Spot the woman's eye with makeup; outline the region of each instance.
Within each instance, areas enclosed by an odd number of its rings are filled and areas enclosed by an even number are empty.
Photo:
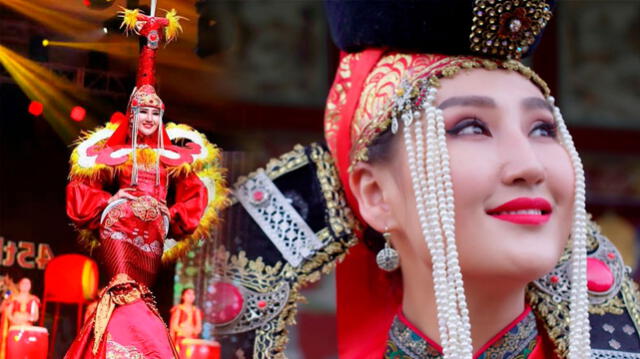
[[[531,129],[530,135],[536,137],[546,137],[557,138],[557,124],[544,121],[536,124],[532,130]]]
[[[459,122],[446,132],[450,135],[459,136],[479,135],[492,136],[486,125],[481,121],[475,118],[469,118]]]

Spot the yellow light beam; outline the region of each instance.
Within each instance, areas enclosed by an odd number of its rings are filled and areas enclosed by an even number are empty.
[[[0,44],[0,62],[25,94],[31,99],[43,103],[44,111],[44,117],[58,134],[66,143],[70,143],[77,136],[79,131],[78,124],[74,124],[69,117],[69,112],[75,105],[83,105],[89,102],[89,97],[87,92],[79,88],[66,79],[59,76],[37,63],[22,56],[5,47]],[[95,127],[95,122],[88,118],[79,125],[85,128]]]
[[[87,50],[100,51],[119,58],[137,59],[139,54],[138,49],[138,43],[134,41],[74,42],[62,41],[45,40],[48,47],[63,47]],[[209,73],[213,72],[217,69],[212,63],[198,57],[188,48],[182,47],[178,49],[161,49],[158,54],[156,61],[159,66],[167,66],[179,69],[186,69]],[[173,43],[166,46],[173,47],[179,44]]]
[[[85,50],[90,50],[102,52],[115,56],[124,58],[137,57],[138,55],[138,43],[133,41],[103,42],[78,42],[56,41],[48,40],[48,46],[53,47],[57,46]]]
[[[0,0],[0,4],[5,5],[14,10],[45,25],[50,28],[68,36],[80,37],[84,34],[90,33],[96,31],[96,23],[85,18],[76,16],[53,9],[44,4],[39,4],[36,2],[21,0]]]

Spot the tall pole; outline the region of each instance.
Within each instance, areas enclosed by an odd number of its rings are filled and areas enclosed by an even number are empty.
[[[150,16],[153,17],[155,16],[156,6],[157,0],[151,0],[150,11]]]

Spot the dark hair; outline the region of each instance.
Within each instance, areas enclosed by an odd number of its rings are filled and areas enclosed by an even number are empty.
[[[186,292],[190,290],[194,292],[195,295],[195,291],[194,288],[190,287],[186,287],[181,291],[180,302],[182,305],[183,303],[183,297]]]
[[[394,135],[388,127],[387,129],[374,138],[371,142],[367,148],[367,155],[368,159],[367,162],[372,164],[379,163],[384,163],[388,162],[392,159],[393,151],[392,145],[393,143]]]
[[[388,127],[387,129],[374,138],[367,148],[367,163],[376,164],[388,163],[393,159],[394,155],[392,146],[395,136]],[[375,253],[381,250],[384,246],[385,241],[382,234],[373,229],[369,226],[366,226],[363,232],[363,241],[367,248]]]

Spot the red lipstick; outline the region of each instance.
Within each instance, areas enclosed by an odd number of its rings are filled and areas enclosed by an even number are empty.
[[[520,197],[505,203],[493,209],[488,210],[487,213],[493,217],[502,220],[518,224],[527,225],[540,225],[546,223],[550,218],[552,210],[551,204],[546,200],[542,198],[534,198]]]

